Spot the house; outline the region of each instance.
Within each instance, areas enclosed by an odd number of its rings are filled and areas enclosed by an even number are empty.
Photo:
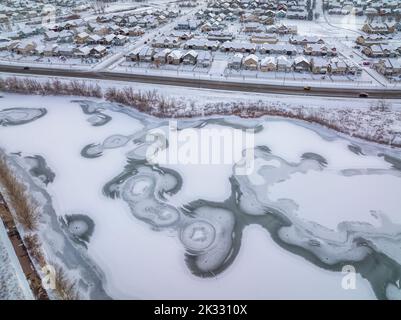
[[[376,44],[383,44],[387,43],[387,39],[385,36],[379,35],[371,35],[367,36],[360,36],[356,38],[356,43],[363,46],[370,46]]]
[[[262,44],[264,43],[275,44],[278,42],[278,38],[276,36],[269,34],[259,34],[255,35],[252,35],[250,39],[250,41],[251,43]]]
[[[122,46],[126,44],[129,40],[129,38],[127,36],[119,34],[119,35],[116,36],[114,40],[114,44],[117,46]]]
[[[120,26],[116,25],[110,25],[108,28],[108,33],[103,36],[106,36],[108,34],[113,34],[115,35],[120,34],[121,28]]]
[[[18,42],[15,47],[13,47],[12,51],[18,54],[25,55],[32,53],[34,53],[33,52],[37,46],[36,42],[28,40],[26,40],[24,41]]]
[[[275,21],[275,18],[272,16],[264,15],[259,17],[259,22],[265,25],[273,25]]]
[[[218,31],[214,31],[216,32],[210,32],[207,37],[207,39],[212,41],[216,40],[222,42],[228,41],[232,41],[234,39],[234,35],[232,33],[228,32]]]
[[[280,25],[272,27],[275,28],[275,32],[273,33],[284,34],[293,34],[293,35],[297,34],[298,31],[297,26],[293,25],[286,25],[282,24]],[[267,32],[270,33],[269,29],[267,29]]]
[[[374,66],[375,70],[383,75],[388,76],[398,75],[401,74],[401,60],[400,58],[396,59],[392,58],[387,58],[389,59],[381,59],[377,62],[375,62],[373,66]]]
[[[202,25],[200,29],[203,33],[212,31],[212,27],[211,23],[207,22],[206,23]]]
[[[362,31],[369,34],[387,34],[394,33],[395,29],[394,26],[390,26],[385,23],[380,22],[377,22],[373,23],[365,23],[362,28]]]
[[[265,29],[258,23],[249,23],[245,25],[243,29],[243,32],[248,33],[260,33],[265,31]]]
[[[151,43],[153,47],[160,48],[179,48],[181,43],[181,41],[176,37],[169,37],[161,36],[163,37],[154,38]]]
[[[58,39],[59,35],[59,33],[52,31],[47,31],[49,32],[45,32],[44,36],[44,40],[47,41],[56,41]]]
[[[329,66],[329,62],[326,59],[318,57],[315,57],[311,59],[311,71],[316,74],[326,74],[328,71]]]
[[[138,25],[144,28],[156,28],[159,24],[159,23],[156,17],[152,15],[146,15],[141,19],[137,21],[137,25]]]
[[[109,34],[107,35],[102,38],[100,43],[107,46],[113,45],[115,40],[116,36],[115,34]]]
[[[218,49],[220,45],[221,44],[217,41],[211,41],[206,39],[198,38],[193,38],[195,39],[191,39],[184,44],[184,48],[187,49],[205,50],[209,50],[214,51]]]
[[[194,34],[190,32],[182,31],[173,31],[167,36],[178,38],[180,40],[182,40],[186,41],[193,38]]]
[[[58,34],[57,42],[60,43],[72,43],[74,40],[74,33],[72,31],[66,30],[64,30],[59,33]]]
[[[165,64],[167,61],[167,56],[171,53],[171,49],[165,48],[154,54],[153,59],[154,63],[157,65]]]
[[[101,37],[106,35],[109,34],[110,30],[109,32],[109,27],[105,26],[98,26],[93,30],[93,34],[94,33],[100,36],[101,36]]]
[[[75,47],[72,45],[65,44],[63,45],[59,45],[57,51],[58,49],[58,55],[61,56],[68,57],[72,57],[74,54]]]
[[[143,46],[139,48],[138,55],[138,60],[142,62],[151,62],[153,58],[154,53],[154,49],[148,46]]]
[[[196,51],[192,50],[191,50],[187,52],[182,56],[182,60],[184,64],[191,64],[195,65],[197,61],[197,59],[198,53]]]
[[[0,23],[8,23],[9,21],[9,19],[7,15],[2,13],[0,15]]]
[[[197,61],[197,65],[205,68],[208,67],[210,67],[212,59],[212,57],[209,51],[200,51],[199,53],[198,51]]]
[[[307,58],[303,56],[298,56],[294,59],[293,66],[294,70],[299,72],[310,71],[311,64]]]
[[[369,7],[365,9],[365,15],[368,16],[372,16],[370,17],[377,16],[379,14],[377,9],[376,9],[372,7]]]
[[[306,11],[300,12],[291,12],[287,11],[286,18],[289,19],[306,20],[307,20],[308,16],[308,13]]]
[[[329,65],[328,72],[330,72],[332,74],[344,74],[346,73],[348,68],[346,63],[342,60],[340,60],[337,58],[332,58]]]
[[[40,34],[39,33],[39,31],[40,30],[29,27],[23,27],[23,28],[17,31],[17,35],[18,34],[20,39],[27,38],[32,36]]]
[[[324,40],[321,38],[314,36],[294,36],[290,37],[289,41],[291,44],[300,45],[315,44],[324,44]]]
[[[172,52],[168,54],[167,59],[167,63],[169,64],[178,65],[182,62],[183,54],[180,50],[173,50]]]
[[[248,70],[257,70],[258,68],[259,58],[255,54],[251,54],[247,56],[243,59],[243,67]]]
[[[242,66],[243,54],[239,53],[236,53],[235,55],[230,58],[227,65],[229,69],[233,69],[237,70],[241,69]]]
[[[362,50],[362,51],[366,56],[371,57],[384,57],[385,55],[380,45],[373,45],[369,47],[364,47]]]
[[[102,45],[98,45],[96,46],[90,50],[90,55],[96,58],[101,58],[107,55],[107,50],[105,46]]]
[[[47,44],[45,45],[40,45],[35,48],[33,52],[35,54],[39,56],[44,56],[48,57],[53,56],[57,56],[58,54],[58,45],[56,44]]]
[[[59,31],[66,30],[70,30],[74,29],[78,27],[78,21],[76,20],[70,20],[68,21],[62,22],[59,27],[60,28]]]
[[[90,45],[96,45],[101,43],[102,39],[99,35],[95,34],[92,34],[87,38],[86,43]]]
[[[291,55],[295,55],[298,53],[297,49],[294,45],[288,44],[264,44],[259,47],[259,52],[265,54],[276,54]]]
[[[78,34],[77,34],[75,38],[75,42],[78,44],[84,44],[86,43],[88,38],[89,38],[89,34],[85,32],[83,32]]]
[[[11,41],[7,41],[9,42],[0,42],[0,51],[12,51],[12,48],[10,47]]]
[[[260,70],[264,72],[272,71],[276,71],[277,67],[276,57],[275,59],[275,57],[267,56],[269,57],[264,57],[261,61],[260,66]]]
[[[58,54],[58,45],[56,44],[49,44],[45,46],[43,51],[43,55],[48,57],[53,56],[57,56]]]
[[[240,17],[240,21],[244,23],[251,22],[255,22],[259,21],[259,19],[257,15],[247,12],[243,14]]]
[[[131,29],[129,29],[129,36],[142,36],[145,32],[143,28],[139,26],[136,26]]]
[[[199,26],[199,21],[195,20],[185,20],[187,21],[183,21],[177,22],[176,26],[173,28],[176,30],[196,30]]]
[[[222,51],[229,52],[241,52],[246,53],[244,52],[251,53],[255,53],[256,49],[256,45],[248,42],[236,41],[226,41],[228,42],[224,42],[220,47],[221,52]]]
[[[82,47],[75,48],[74,52],[74,56],[81,58],[85,58],[89,57],[91,49],[90,47],[86,46]]]
[[[388,57],[395,57],[399,55],[399,49],[400,47],[396,45],[390,44],[382,44],[380,46],[383,52],[383,56]]]
[[[323,44],[323,45],[316,43],[312,43],[314,44],[309,44],[305,45],[303,52],[306,55],[320,56],[324,56],[327,55],[328,51],[328,50],[327,46]]]
[[[277,71],[282,72],[288,72],[292,70],[293,61],[288,58],[288,57],[282,55],[278,57],[277,57],[276,61]]]
[[[130,61],[134,61],[133,62],[139,61],[139,52],[141,48],[137,48],[127,54],[125,56],[126,61],[132,62]]]
[[[101,23],[106,23],[112,20],[111,19],[111,18],[107,16],[99,16],[96,18],[96,22]]]

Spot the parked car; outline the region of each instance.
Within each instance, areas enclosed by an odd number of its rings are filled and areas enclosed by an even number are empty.
[[[359,97],[362,98],[368,98],[369,97],[368,93],[364,92],[360,92],[362,93],[359,93]]]

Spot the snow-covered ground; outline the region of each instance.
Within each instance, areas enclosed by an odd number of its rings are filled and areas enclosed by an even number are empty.
[[[18,261],[11,243],[9,239],[2,221],[0,221],[0,300],[17,300],[34,299],[28,283]]]
[[[36,184],[49,194],[57,218],[79,219],[78,226],[90,226],[93,221],[93,230],[84,237],[69,225],[65,234],[73,241],[78,254],[85,256],[105,274],[101,284],[112,298],[206,298],[210,299],[315,298],[371,299],[391,293],[392,298],[400,294],[397,284],[382,271],[388,268],[401,278],[399,197],[397,191],[401,190],[400,152],[389,148],[342,137],[332,131],[294,121],[268,119],[246,120],[233,117],[185,120],[177,122],[183,134],[200,134],[207,129],[225,130],[234,135],[246,128],[255,128],[255,154],[255,169],[250,176],[239,176],[234,173],[235,163],[207,164],[160,163],[160,170],[144,165],[141,156],[146,144],[144,135],[152,129],[168,130],[169,122],[114,105],[84,101],[80,98],[6,95],[0,99],[0,110],[10,108],[46,108],[47,114],[31,122],[20,125],[0,127],[0,145],[13,160],[24,168],[28,166],[20,155],[41,155],[55,175],[54,181],[46,186],[36,178]],[[345,263],[356,267],[356,289],[343,290],[341,268]],[[192,239],[187,238],[187,230],[192,227],[202,233],[198,240],[212,242],[200,252],[189,250]],[[54,245],[47,236],[50,226],[42,223],[39,233],[47,249]],[[93,118],[99,111],[112,119],[98,126]],[[80,265],[70,265],[70,271],[76,278],[81,272]],[[66,265],[71,254],[67,251],[59,257]],[[369,268],[371,255],[377,259],[375,268]],[[379,276],[380,286],[373,285],[369,281]],[[370,210],[383,211],[373,220]],[[223,98],[229,93],[217,93],[212,99]],[[354,246],[362,238],[368,245]],[[243,193],[241,198],[234,197],[237,191]],[[222,217],[224,224],[214,217]],[[171,221],[167,226],[161,223]]]

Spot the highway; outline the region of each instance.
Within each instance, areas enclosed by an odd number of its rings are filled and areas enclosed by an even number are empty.
[[[22,66],[8,65],[0,65],[0,72],[27,75],[36,75],[54,77],[56,76],[87,79],[121,81],[158,84],[163,85],[177,86],[208,89],[236,91],[279,94],[292,95],[317,96],[355,98],[359,98],[362,92],[368,95],[366,98],[385,99],[401,99],[401,89],[385,89],[381,87],[363,88],[352,88],[320,87],[311,85],[310,90],[305,90],[304,85],[292,85],[256,83],[236,81],[222,81],[214,79],[201,79],[151,75],[147,74],[138,74],[122,73],[102,71],[82,71],[78,70],[35,67],[30,67],[27,69]]]

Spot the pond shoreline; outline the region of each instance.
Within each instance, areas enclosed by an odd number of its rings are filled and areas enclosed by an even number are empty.
[[[397,112],[390,109],[383,101],[366,113],[352,114],[354,109],[339,109],[331,115],[327,116],[329,109],[322,108],[315,110],[303,106],[293,107],[282,105],[265,103],[258,101],[245,103],[241,102],[233,102],[207,103],[201,106],[196,106],[193,102],[169,97],[159,93],[155,90],[135,90],[131,87],[116,88],[109,86],[104,88],[99,85],[76,80],[70,81],[63,81],[55,79],[44,82],[29,78],[6,77],[8,78],[0,78],[0,91],[11,93],[27,95],[58,96],[74,96],[98,99],[119,104],[129,109],[133,109],[148,115],[154,116],[158,118],[175,119],[184,119],[209,116],[226,116],[231,115],[243,118],[259,118],[265,116],[280,117],[300,120],[309,123],[317,124],[343,134],[366,141],[388,146],[392,148],[401,148],[401,132],[388,129],[389,124],[384,120],[379,124],[375,123],[377,117],[384,117],[392,112],[394,118],[397,118]],[[355,130],[355,128],[365,126],[376,128],[374,133]],[[401,126],[401,112],[398,117]],[[370,119],[362,119],[370,115]]]

